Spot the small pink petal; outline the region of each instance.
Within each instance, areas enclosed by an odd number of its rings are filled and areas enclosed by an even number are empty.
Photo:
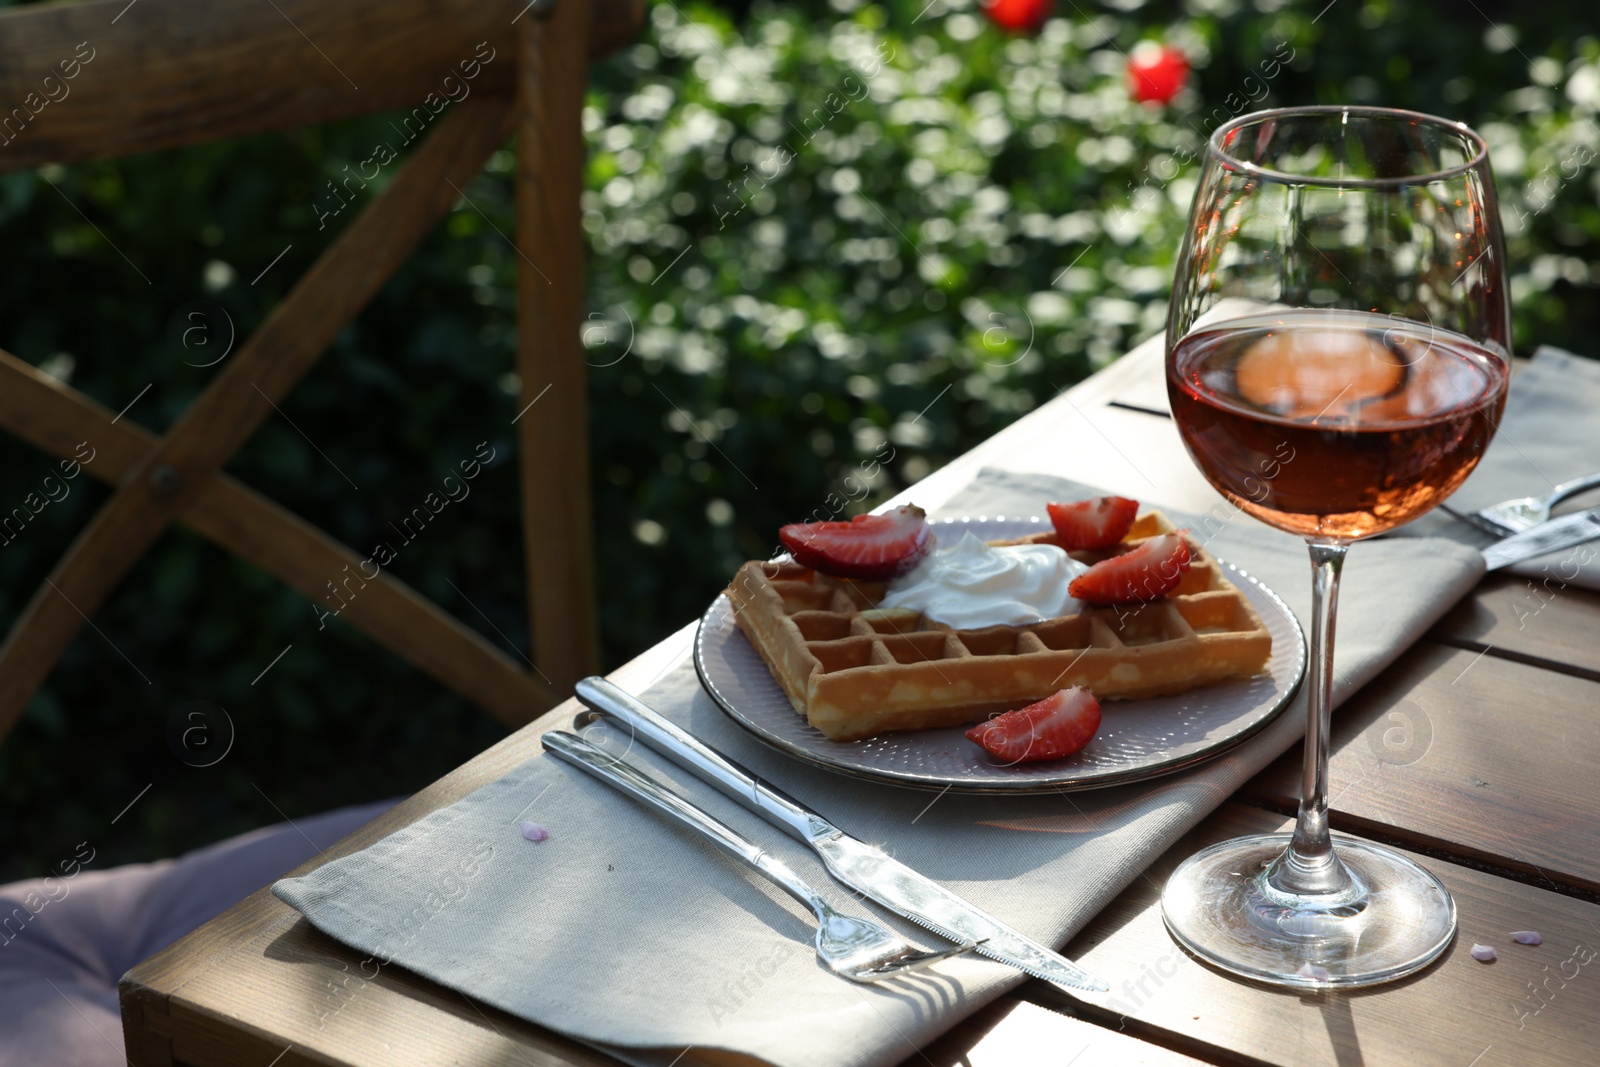
[[[1472,947],[1470,951],[1471,956],[1480,962],[1487,963],[1493,963],[1497,958],[1497,952],[1493,947],[1475,943]]]
[[[1525,945],[1538,945],[1542,944],[1542,937],[1537,931],[1519,931],[1513,932],[1509,935],[1515,942]]]
[[[546,828],[534,822],[525,820],[521,822],[520,827],[522,836],[529,841],[535,843],[544,841],[550,836]]]
[[[1329,971],[1320,966],[1312,964],[1308,961],[1303,963],[1296,973],[1300,976],[1318,982],[1327,982],[1330,977]]]

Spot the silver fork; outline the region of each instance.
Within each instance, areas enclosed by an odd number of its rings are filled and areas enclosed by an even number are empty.
[[[1507,527],[1513,532],[1525,530],[1548,520],[1552,508],[1558,503],[1568,498],[1600,487],[1600,471],[1556,485],[1549,494],[1541,498],[1528,497],[1509,500],[1481,509],[1478,513],[1480,517]]]
[[[1502,537],[1529,529],[1549,520],[1552,508],[1563,500],[1600,487],[1600,471],[1556,485],[1550,493],[1541,498],[1527,497],[1510,499],[1486,507],[1472,513],[1466,513],[1442,506],[1442,510],[1456,518],[1498,537]]]
[[[540,739],[547,750],[644,803],[683,822],[729,852],[742,859],[812,909],[819,923],[814,946],[818,957],[832,972],[855,982],[876,982],[973,950],[977,943],[969,941],[938,953],[920,950],[876,922],[839,913],[790,867],[676,793],[644,776],[635,768],[575,734],[560,730],[545,733]]]

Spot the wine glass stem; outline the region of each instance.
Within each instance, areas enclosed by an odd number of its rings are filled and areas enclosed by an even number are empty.
[[[1313,570],[1313,604],[1308,687],[1306,740],[1304,747],[1300,805],[1294,833],[1285,855],[1268,871],[1268,884],[1280,892],[1297,896],[1345,896],[1358,891],[1347,869],[1333,852],[1328,821],[1328,768],[1331,728],[1331,690],[1337,599],[1341,569],[1348,545],[1337,541],[1312,540],[1308,542]]]

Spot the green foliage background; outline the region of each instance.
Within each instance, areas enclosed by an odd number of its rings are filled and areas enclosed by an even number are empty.
[[[1600,41],[1575,35],[1585,2],[1493,7],[1395,0],[1062,3],[1037,39],[1003,37],[962,1],[771,5],[764,0],[738,13],[697,3],[656,3],[638,44],[594,68],[588,105],[589,397],[604,661],[614,665],[696,615],[739,561],[771,550],[776,526],[823,510],[830,493],[856,497],[857,511],[923,476],[1159,329],[1193,171],[1173,164],[1232,112],[1297,102],[1378,102],[1469,121],[1491,140],[1512,253],[1518,350],[1549,342],[1584,351],[1594,333],[1600,206],[1592,160],[1600,143]],[[338,621],[322,631],[307,600],[179,528],[167,532],[70,650],[0,753],[0,879],[38,874],[88,838],[107,864],[167,854],[284,817],[415,790],[497,738],[494,722]],[[351,545],[367,549],[485,440],[498,459],[392,566],[393,572],[495,640],[527,647],[512,420],[515,257],[508,145],[425,245],[226,469]],[[183,307],[212,300],[246,335],[331,239],[313,211],[329,180],[391,135],[381,117],[180,151],[0,176],[0,344],[111,408],[160,433],[210,380],[212,352],[183,345]],[[0,622],[8,626],[107,492],[85,475],[0,552]],[[1165,109],[1130,102],[1123,79],[1126,54],[1142,40],[1180,45],[1197,67],[1189,89]],[[197,700],[225,707],[238,732],[232,752],[214,767],[190,768],[173,757],[166,732]],[[10,439],[0,442],[0,509],[21,503],[54,463]],[[895,458],[863,486],[860,464],[893,448]]]

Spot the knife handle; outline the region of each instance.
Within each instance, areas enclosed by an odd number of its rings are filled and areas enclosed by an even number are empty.
[[[761,784],[748,771],[717,753],[630,694],[602,677],[591,676],[576,683],[576,697],[594,712],[627,727],[634,736],[701,778],[723,793],[807,843],[838,832],[836,828],[771,787]]]

